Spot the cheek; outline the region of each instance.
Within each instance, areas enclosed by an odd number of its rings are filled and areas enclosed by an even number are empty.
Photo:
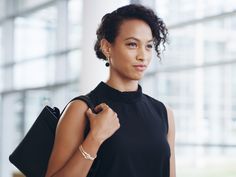
[[[135,51],[130,50],[120,49],[120,50],[115,52],[114,55],[113,60],[114,58],[114,63],[118,63],[122,65],[124,65],[134,61],[135,59],[136,54]]]
[[[133,52],[128,51],[124,53],[123,54],[123,60],[128,63],[134,62],[136,58],[136,54]]]

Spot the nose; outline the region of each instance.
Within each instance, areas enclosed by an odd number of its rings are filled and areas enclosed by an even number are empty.
[[[146,50],[145,47],[140,47],[138,50],[136,58],[138,60],[144,61],[147,60],[148,55]]]

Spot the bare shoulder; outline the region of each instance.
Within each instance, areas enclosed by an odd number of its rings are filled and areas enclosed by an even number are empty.
[[[75,100],[70,103],[69,103],[64,112],[61,116],[59,124],[61,121],[65,121],[64,119],[68,120],[73,119],[71,120],[75,119],[75,121],[79,119],[74,118],[78,116],[82,117],[81,116],[81,113],[83,116],[88,108],[87,104],[84,101],[80,100]]]
[[[58,124],[57,130],[59,129],[63,129],[68,127],[70,129],[68,130],[73,130],[73,126],[76,130],[77,129],[79,125],[80,127],[82,122],[83,125],[85,122],[86,115],[86,111],[88,108],[87,104],[84,102],[80,100],[75,100],[68,104],[68,105],[65,110],[61,116],[61,117]]]
[[[74,114],[83,112],[88,109],[88,107],[86,103],[84,101],[80,100],[75,100],[71,102],[70,102],[66,108],[62,116],[62,118],[65,114],[69,115],[67,114],[76,113]]]
[[[75,144],[72,142],[75,142],[80,143],[75,140],[75,138],[81,139],[79,140],[81,141],[84,130],[87,122],[86,119],[86,112],[88,108],[87,104],[84,102],[80,100],[75,100],[68,104],[63,114],[62,114],[57,127],[56,138],[56,142],[62,142],[61,139],[63,140],[64,143],[68,143],[68,145],[70,145]]]

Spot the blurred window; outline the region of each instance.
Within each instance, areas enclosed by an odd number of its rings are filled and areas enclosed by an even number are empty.
[[[156,63],[156,72],[150,72],[143,81],[143,85],[153,96],[169,105],[174,110],[176,129],[177,176],[186,177],[216,177],[221,176],[230,177],[235,175],[236,171],[234,167],[236,163],[236,106],[236,44],[236,17],[235,13],[236,7],[234,1],[230,0],[223,1],[219,0],[198,1],[188,0],[179,0],[175,1],[167,0],[162,1],[156,1],[157,12],[163,19],[169,28],[170,39],[162,58],[161,62]],[[206,17],[212,16],[212,18]]]
[[[49,8],[38,11],[32,14],[30,14],[26,16],[17,17],[14,22],[15,28],[15,52],[14,50],[15,57],[14,57],[16,61],[28,59],[35,57],[39,57],[43,55],[45,55],[51,52],[55,52],[56,48],[56,44],[57,22],[57,11],[55,7],[49,7]]]

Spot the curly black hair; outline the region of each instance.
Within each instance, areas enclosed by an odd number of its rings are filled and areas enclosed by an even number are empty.
[[[112,43],[114,42],[118,34],[121,23],[126,20],[134,19],[138,19],[142,20],[147,23],[150,27],[152,32],[154,45],[157,56],[159,58],[160,58],[161,51],[160,46],[161,42],[162,44],[165,49],[165,43],[167,42],[168,30],[165,24],[162,20],[162,19],[157,16],[153,10],[142,5],[138,4],[131,4],[119,8],[116,10],[103,16],[101,23],[98,28],[96,34],[97,34],[97,38],[96,42],[94,46],[94,49],[98,58],[106,60],[106,57],[101,50],[100,42],[104,37],[108,42]]]

